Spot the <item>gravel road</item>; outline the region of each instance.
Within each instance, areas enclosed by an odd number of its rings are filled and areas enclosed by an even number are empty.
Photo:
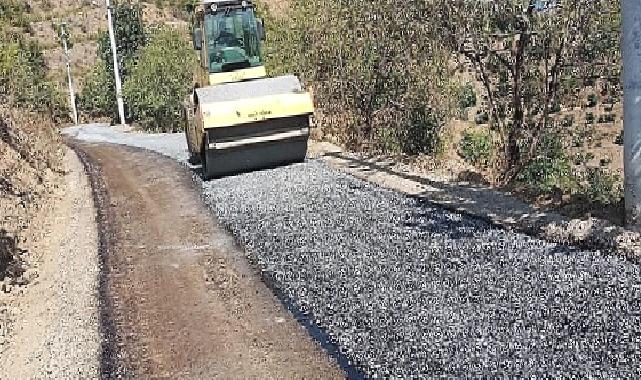
[[[327,167],[321,160],[300,164],[202,183],[204,197],[219,219],[245,247],[247,254],[276,288],[315,320],[341,349],[368,377],[445,377],[519,376],[641,378],[641,267],[619,257],[546,242],[491,226],[484,222],[452,213],[423,201],[372,185]],[[92,140],[97,127],[101,140],[151,149],[184,161],[185,142],[175,136],[153,136],[113,133],[95,126],[68,132]]]

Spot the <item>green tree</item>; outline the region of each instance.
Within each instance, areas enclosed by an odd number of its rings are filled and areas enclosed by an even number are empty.
[[[129,0],[114,1],[112,14],[114,26],[114,32],[116,43],[116,47],[118,54],[119,66],[122,76],[126,76],[128,71],[127,63],[132,62],[137,55],[138,50],[147,43],[147,38],[142,17],[142,9],[139,3],[134,3]],[[113,56],[110,43],[109,35],[107,31],[102,31],[98,37],[98,56],[104,63],[107,70],[113,75]]]
[[[82,114],[90,118],[111,117],[117,114],[117,107],[115,95],[114,75],[106,70],[104,62],[98,61],[85,76],[83,88],[77,99],[78,109]]]
[[[91,117],[109,117],[116,121],[118,115],[115,92],[113,61],[109,35],[107,31],[102,31],[98,37],[98,46],[97,53],[101,67],[92,68],[78,97],[79,108],[83,115]],[[123,83],[127,80],[131,67],[135,64],[139,50],[148,42],[142,18],[142,9],[139,3],[134,3],[128,0],[113,2],[113,9],[114,31],[118,56],[119,69]]]
[[[149,44],[141,49],[135,64],[130,64],[131,71],[124,85],[124,93],[126,101],[129,107],[130,117],[141,125],[145,130],[162,131],[176,131],[182,127],[181,118],[181,112],[182,102],[190,91],[195,59],[191,45],[182,33],[174,29],[166,27],[154,30],[151,36]]]
[[[11,105],[38,112],[47,113],[55,119],[63,119],[67,117],[67,106],[61,91],[57,84],[47,79],[47,70],[41,48],[37,43],[25,39],[22,34],[16,32],[16,27],[21,21],[27,8],[15,2],[9,2],[0,6],[0,103]]]
[[[504,184],[513,180],[538,156],[546,136],[552,132],[558,132],[559,125],[553,116],[561,104],[575,98],[578,88],[569,86],[572,82],[566,79],[580,77],[592,79],[599,76],[616,77],[615,62],[619,61],[617,43],[617,23],[619,2],[576,0],[563,2],[563,7],[554,6],[548,9],[541,8],[542,2],[531,0],[506,0],[487,2],[468,0],[440,1],[436,21],[440,38],[472,65],[485,88],[491,123],[498,130],[502,152],[499,162]]]

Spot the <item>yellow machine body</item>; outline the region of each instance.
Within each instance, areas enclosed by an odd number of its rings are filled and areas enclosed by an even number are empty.
[[[206,0],[197,6],[194,19],[194,46],[199,55],[200,64],[195,75],[194,92],[186,106],[186,134],[191,161],[202,163],[204,178],[216,177],[303,161],[306,154],[309,131],[309,119],[314,110],[312,99],[309,93],[303,90],[297,78],[293,76],[268,78],[260,53],[260,44],[256,42],[264,37],[264,27],[260,19],[255,18],[252,1],[230,0]]]

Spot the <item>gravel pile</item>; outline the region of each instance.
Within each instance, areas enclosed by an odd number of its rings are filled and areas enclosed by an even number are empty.
[[[458,377],[469,376],[594,375],[603,374],[630,377],[641,376],[641,279],[639,266],[594,252],[581,252],[498,229],[480,221],[467,218],[339,173],[317,161],[203,183],[207,200],[222,221],[235,233],[250,255],[280,289],[323,327],[347,356],[369,376],[378,378],[447,375]]]
[[[202,183],[205,198],[222,222],[232,231],[267,278],[330,335],[343,353],[369,377],[399,378],[445,376],[449,377],[512,376],[640,378],[641,374],[641,268],[621,258],[550,243],[500,229],[356,179],[326,166],[320,160],[306,163]],[[168,138],[165,148],[140,140],[135,144],[171,155],[180,149]]]

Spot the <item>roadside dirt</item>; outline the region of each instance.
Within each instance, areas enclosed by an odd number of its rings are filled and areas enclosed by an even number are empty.
[[[104,256],[106,279],[102,293],[106,305],[111,307],[115,343],[111,357],[103,357],[102,372],[105,377],[120,375],[126,378],[281,378],[285,379],[344,378],[344,374],[282,306],[245,260],[245,255],[230,236],[218,226],[201,201],[188,172],[173,161],[150,152],[112,145],[84,144],[80,148],[88,154],[90,162],[100,168],[101,176],[106,186],[106,223],[111,234],[109,254]]]
[[[65,172],[63,182],[47,199],[48,213],[41,212],[37,215],[38,223],[30,225],[28,239],[30,265],[27,273],[28,285],[16,287],[9,293],[0,292],[0,304],[6,304],[0,325],[6,325],[0,341],[0,379],[77,379],[98,377],[100,349],[98,313],[98,236],[90,185],[81,163],[73,152],[67,150],[62,166]]]

